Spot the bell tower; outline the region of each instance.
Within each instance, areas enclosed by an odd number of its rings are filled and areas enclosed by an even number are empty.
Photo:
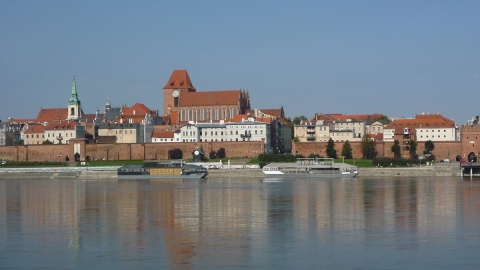
[[[82,118],[81,111],[82,113],[81,107],[81,103],[78,97],[75,78],[73,80],[70,99],[68,103],[68,107],[67,120],[70,121],[78,121]]]
[[[191,81],[188,74],[187,70],[174,70],[171,75],[167,83],[163,88],[164,112],[165,117],[172,112],[177,112],[181,104],[182,93],[191,92],[197,92]]]

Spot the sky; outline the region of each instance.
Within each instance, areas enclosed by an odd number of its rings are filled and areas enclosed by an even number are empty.
[[[397,1],[382,0],[294,1],[245,0],[187,1],[48,1],[0,0],[0,120],[5,121],[9,118],[35,118],[41,108],[67,108],[74,77],[84,113],[103,112],[106,101],[116,107],[141,103],[163,114],[163,88],[174,69],[186,69],[197,91],[245,89],[249,92],[252,109],[271,109],[283,107],[287,117],[304,116],[311,118],[316,113],[366,114],[379,112],[391,118],[410,117],[424,113],[439,113],[462,125],[480,113],[480,1],[407,0]]]

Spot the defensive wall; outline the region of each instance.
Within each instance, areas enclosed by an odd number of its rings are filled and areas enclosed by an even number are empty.
[[[181,149],[185,157],[191,157],[191,152],[197,148],[202,148],[206,156],[212,151],[216,151],[221,147],[225,148],[227,158],[252,158],[263,152],[264,148],[262,142],[195,142],[161,143],[121,144],[89,144],[84,140],[79,139],[75,140],[71,139],[69,145],[31,145],[9,146],[0,146],[0,159],[24,161],[65,161],[67,157],[72,161],[76,152],[80,152],[80,160],[86,160],[87,156],[92,160],[123,160],[168,159],[168,151],[175,148]],[[439,142],[434,142],[434,148],[432,152],[438,160],[448,158],[453,161],[459,156],[464,160],[471,152],[480,157],[480,126],[461,126],[461,141]],[[293,154],[300,154],[304,156],[315,154],[326,156],[327,142],[295,142],[291,141]],[[377,157],[393,157],[391,150],[393,142],[380,142],[376,144]],[[350,142],[353,158],[363,158],[361,148],[361,142]],[[417,154],[422,156],[424,149],[424,142],[417,142]],[[335,148],[340,157],[344,142],[335,142]],[[402,157],[409,158],[409,151],[402,151]]]
[[[437,160],[448,158],[454,162],[456,155],[462,155],[462,143],[458,140],[453,142],[434,142],[434,149],[432,152],[436,157]],[[293,144],[294,153],[304,155],[302,156],[307,156],[311,154],[317,154],[321,156],[326,156],[327,142],[298,142]],[[391,148],[394,142],[381,142],[376,144],[377,157],[394,157]],[[362,158],[361,142],[349,142],[352,149],[352,154],[354,158]],[[342,142],[335,142],[335,148],[339,157],[341,157],[341,154],[344,143]],[[420,142],[417,145],[417,154],[422,156],[424,149],[425,151],[424,143]],[[401,153],[403,157],[407,158],[409,157],[409,153],[405,151]]]
[[[93,160],[143,160],[168,159],[168,152],[176,147],[183,152],[183,158],[188,158],[192,157],[191,153],[197,148],[202,149],[207,157],[212,150],[215,151],[223,147],[228,158],[251,158],[257,156],[265,150],[262,142],[190,142],[168,143],[163,144],[157,143],[127,144],[87,144],[85,140],[71,140],[71,144],[61,145],[31,145],[9,146],[0,146],[0,159],[4,160],[27,161],[66,161],[68,156],[69,161],[73,161],[76,153],[80,153],[80,160],[84,161],[88,159]]]

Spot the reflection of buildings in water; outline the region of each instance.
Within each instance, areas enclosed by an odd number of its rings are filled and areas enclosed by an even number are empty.
[[[326,181],[322,180],[305,184],[293,185],[291,205],[294,210],[295,219],[309,220],[306,222],[298,222],[303,227],[295,228],[296,232],[307,237],[310,229],[314,228],[318,231],[317,235],[326,235],[325,230],[335,231],[364,230],[368,234],[369,232],[376,233],[380,230],[393,232],[399,235],[415,233],[427,234],[429,230],[441,230],[434,227],[445,222],[438,222],[438,218],[452,220],[446,228],[440,229],[450,231],[454,230],[456,212],[457,194],[455,190],[456,183],[447,178],[424,179],[416,178],[409,179],[405,178],[392,179],[359,179],[344,181]]]
[[[171,259],[171,264],[179,267],[188,268],[192,260],[200,254],[203,259],[208,260],[208,265],[241,264],[247,250],[245,247],[251,245],[249,235],[264,223],[265,201],[256,189],[240,188],[227,188],[203,187],[201,182],[188,181],[185,185],[199,185],[193,188],[159,188],[160,183],[150,183],[154,187],[152,192],[153,212],[153,220],[164,229],[164,238],[166,249]],[[228,247],[220,246],[226,242],[230,243]]]
[[[77,252],[80,244],[80,234],[78,228],[81,221],[80,213],[83,209],[85,194],[83,183],[75,181],[59,181],[52,185],[50,181],[0,181],[4,185],[1,189],[9,196],[0,196],[7,199],[1,204],[5,207],[0,210],[0,215],[2,219],[6,221],[6,233],[18,231],[21,231],[25,237],[25,241],[29,243],[29,237],[34,237],[35,232],[42,232],[41,237],[46,249],[50,248],[57,247],[58,243],[65,243],[64,248],[70,248],[74,254]],[[48,248],[48,244],[53,245]]]

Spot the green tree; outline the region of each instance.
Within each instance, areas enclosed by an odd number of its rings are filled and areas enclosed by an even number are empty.
[[[401,157],[401,148],[398,140],[394,140],[394,144],[391,146],[391,150],[393,153],[395,158],[397,158]]]
[[[17,140],[16,140],[14,144],[17,145],[24,145],[24,140],[23,139],[19,139]]]
[[[409,146],[409,153],[411,158],[415,158],[416,154],[417,146],[417,142],[413,140],[411,140],[408,142]]]
[[[330,138],[327,144],[327,148],[326,151],[327,157],[332,158],[337,158],[337,152],[335,148],[335,144],[333,140],[333,139]]]
[[[429,140],[425,142],[425,150],[427,153],[431,153],[434,149],[434,147],[435,147],[433,142],[430,140]]]
[[[374,141],[370,139],[365,135],[364,136],[362,139],[361,145],[361,149],[363,156],[364,159],[372,159],[376,157],[377,153],[375,146],[376,146]]]
[[[216,153],[216,157],[220,159],[222,159],[226,157],[226,153],[225,148],[222,147],[218,149]]]
[[[390,120],[386,115],[382,115],[378,120],[382,120],[388,122],[390,122]]]
[[[168,151],[170,159],[182,159],[183,155],[183,153],[179,148],[175,148]]]
[[[214,159],[216,156],[216,151],[214,151],[213,148],[209,154],[209,158],[211,159]]]
[[[427,155],[427,160],[434,160],[435,158],[433,154],[431,153],[434,149],[435,145],[434,144],[431,140],[429,140],[425,142],[425,149],[424,154]]]
[[[293,118],[293,119],[289,117],[285,117],[285,121],[293,126],[293,125],[297,125],[301,123],[303,121],[307,120],[307,118],[305,116],[301,115],[302,116],[297,116]]]
[[[46,140],[41,143],[47,145],[54,144],[52,142],[47,139],[48,140]]]
[[[341,155],[347,159],[351,159],[353,158],[352,153],[352,148],[348,140],[343,144]]]

